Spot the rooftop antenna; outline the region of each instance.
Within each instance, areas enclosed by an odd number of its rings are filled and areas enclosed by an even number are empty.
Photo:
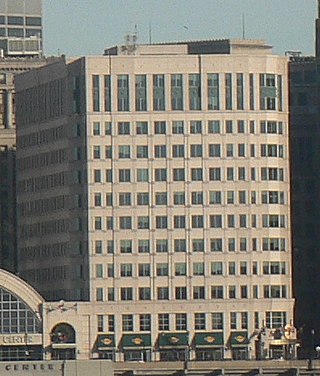
[[[152,44],[152,29],[151,20],[149,23],[149,44]]]
[[[243,14],[242,17],[242,39],[245,40],[246,38],[246,31],[245,18],[245,14]]]

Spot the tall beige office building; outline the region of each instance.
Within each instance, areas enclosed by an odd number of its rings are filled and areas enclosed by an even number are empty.
[[[105,50],[105,56],[83,57],[66,63],[60,62],[18,76],[16,80],[17,99],[18,239],[20,274],[48,300],[83,300],[92,302],[92,311],[98,315],[99,331],[105,334],[104,351],[112,341],[123,348],[138,347],[140,351],[124,353],[125,359],[154,357],[182,359],[186,357],[185,346],[194,346],[196,359],[241,358],[262,358],[279,354],[294,355],[293,303],[291,285],[290,203],[288,159],[288,104],[287,59],[273,54],[270,46],[261,41],[237,40],[220,40],[150,45],[129,44]]]

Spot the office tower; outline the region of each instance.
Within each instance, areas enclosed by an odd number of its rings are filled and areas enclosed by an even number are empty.
[[[319,246],[320,242],[319,230],[320,222],[320,199],[319,195],[320,189],[319,150],[320,140],[319,135],[320,113],[319,103],[320,99],[319,92],[320,73],[319,69],[320,47],[320,1],[319,6],[319,13],[316,22],[316,56],[301,56],[301,54],[294,53],[290,60],[290,124],[292,194],[292,226],[294,273],[294,292],[296,300],[296,321],[299,328],[302,342],[302,349],[301,356],[306,357],[315,355],[315,347],[320,344],[320,325],[319,321],[320,309],[316,303],[320,298],[319,286],[320,282],[320,250]]]
[[[255,356],[260,358],[282,354],[292,357],[294,341],[285,334],[293,322],[293,303],[291,287],[291,251],[288,137],[287,58],[274,55],[270,46],[261,41],[221,40],[151,45],[129,44],[108,49],[104,56],[84,57],[65,63],[61,62],[20,75],[16,80],[17,99],[18,241],[20,274],[48,300],[82,300],[92,302],[92,310],[102,310],[105,315],[112,314],[117,324],[113,326],[117,342],[123,333],[142,332],[152,336],[144,339],[151,348],[160,332],[160,359],[171,357],[168,347],[193,337],[195,331],[215,334],[196,339],[205,347],[195,357],[211,359],[231,356],[235,359]],[[179,350],[175,356],[183,360],[184,352]],[[268,355],[264,349],[265,344],[270,350]]]
[[[0,0],[0,48],[2,51],[2,56],[12,56],[19,57],[24,56],[34,57],[42,55],[42,0]]]

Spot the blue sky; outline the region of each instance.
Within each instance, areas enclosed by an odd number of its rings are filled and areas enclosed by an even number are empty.
[[[125,34],[133,32],[136,24],[138,31],[138,42],[143,43],[149,42],[149,30],[151,25],[152,42],[222,38],[241,38],[243,31],[243,15],[245,15],[245,23],[246,37],[252,39],[264,39],[275,47],[276,52],[282,54],[288,50],[298,50],[305,54],[313,54],[314,48],[314,20],[316,16],[317,0],[44,0],[44,23],[45,55],[65,54],[69,56],[75,56],[93,54],[102,54],[104,49],[110,46],[123,43]]]

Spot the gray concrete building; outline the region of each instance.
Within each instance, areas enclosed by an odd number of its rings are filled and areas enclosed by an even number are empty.
[[[288,59],[272,53],[272,48],[262,41],[236,40],[191,42],[118,46],[105,50],[105,56],[90,56],[49,65],[18,76],[16,80],[17,102],[17,180],[19,274],[49,301],[85,301],[77,311],[68,310],[70,325],[76,325],[84,336],[87,330],[86,320],[77,323],[81,312],[87,318],[94,313],[99,336],[95,357],[155,360],[212,359],[237,359],[294,356],[296,339],[294,326],[291,269],[290,193],[288,134]],[[92,340],[82,342],[84,354],[91,351]]]

